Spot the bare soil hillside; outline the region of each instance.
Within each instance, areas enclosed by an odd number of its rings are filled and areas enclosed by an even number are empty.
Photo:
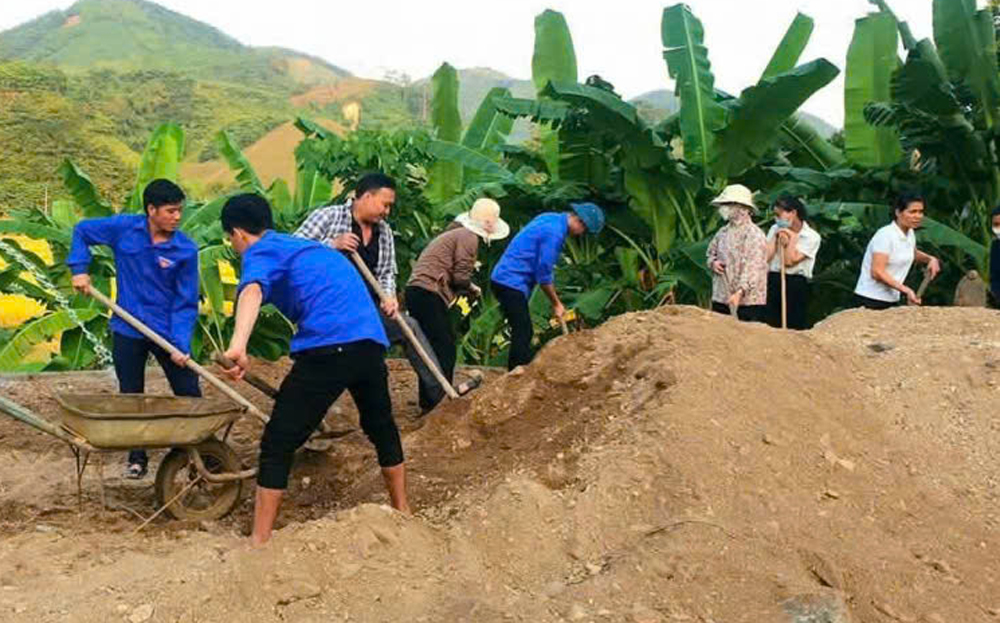
[[[0,426],[0,618],[15,621],[551,621],[856,623],[1000,621],[999,457],[1000,331],[997,312],[971,309],[906,309],[838,314],[809,333],[785,333],[691,308],[667,307],[619,317],[597,329],[557,339],[529,367],[493,379],[471,396],[442,406],[419,427],[400,414],[417,515],[404,517],[387,509],[370,449],[352,436],[320,458],[304,454],[297,464],[284,526],[263,550],[249,550],[244,537],[250,504],[217,524],[183,525],[162,520],[136,536],[128,532],[139,522],[123,510],[96,510],[96,483],[89,479],[83,513],[76,512],[67,465],[24,427]],[[42,381],[8,382],[3,389],[52,418]],[[149,494],[109,481],[113,500],[148,512]],[[52,490],[62,492],[65,509],[53,508]],[[393,383],[409,372],[396,367]]]

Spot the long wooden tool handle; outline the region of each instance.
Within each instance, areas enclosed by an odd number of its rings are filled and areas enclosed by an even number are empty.
[[[277,397],[278,390],[265,380],[258,376],[247,371],[243,376],[243,380],[272,399]],[[217,363],[223,367],[229,369],[235,366],[235,363],[230,360],[222,353],[216,352],[214,358]]]
[[[780,267],[781,289],[781,317],[782,329],[787,329],[787,296],[786,275],[785,252],[785,246],[783,243],[779,243],[780,247]]]
[[[566,320],[563,316],[559,316],[559,321],[561,328],[562,334],[568,336],[569,332]]]
[[[721,275],[727,292],[730,297],[733,293],[731,286],[728,276],[724,271]],[[729,304],[730,313],[733,318],[738,319],[738,306]]]
[[[185,355],[181,351],[157,334],[136,318],[126,311],[95,288],[90,287],[89,294],[110,309],[118,316],[150,340],[171,354]],[[229,386],[192,359],[188,358],[186,365],[228,397],[264,422],[270,419],[254,405]]]
[[[399,325],[404,335],[417,352],[419,356],[445,390],[448,396],[453,399],[458,398],[459,394],[445,377],[426,351],[419,342],[401,314],[397,311],[393,318]],[[390,299],[377,280],[357,253],[352,251],[350,254],[352,259],[365,279],[374,290],[382,301]]]
[[[923,279],[918,289],[917,294],[917,298],[922,299],[923,295],[933,279],[930,269],[925,269]]]

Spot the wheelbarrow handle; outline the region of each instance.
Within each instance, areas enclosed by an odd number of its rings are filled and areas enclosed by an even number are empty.
[[[392,319],[398,323],[403,334],[414,348],[421,359],[444,389],[450,399],[457,399],[459,395],[452,385],[446,378],[417,339],[401,314],[397,312]],[[352,251],[350,255],[352,260],[358,268],[364,278],[382,301],[389,300],[388,296],[357,252]]]
[[[126,311],[95,288],[90,287],[87,292],[94,298],[109,308],[119,317],[146,337],[172,355],[187,355],[157,334],[143,323]],[[186,366],[191,369],[228,397],[264,422],[269,420],[268,416],[228,385],[192,359],[188,358]]]

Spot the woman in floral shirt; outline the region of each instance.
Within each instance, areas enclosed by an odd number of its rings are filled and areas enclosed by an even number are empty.
[[[764,322],[766,314],[767,276],[768,269],[766,236],[752,221],[752,213],[756,212],[751,191],[742,185],[734,185],[726,188],[721,195],[712,202],[727,223],[719,230],[710,243],[707,254],[707,263],[713,274],[712,310],[727,315],[735,308],[740,321]]]

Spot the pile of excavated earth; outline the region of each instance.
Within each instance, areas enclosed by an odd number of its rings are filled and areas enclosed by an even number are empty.
[[[408,455],[415,517],[388,510],[371,449],[359,433],[346,436],[325,453],[300,454],[279,532],[268,547],[252,551],[245,540],[251,509],[248,493],[233,516],[201,525],[158,519],[137,535],[134,512],[150,513],[152,487],[120,480],[118,463],[104,467],[110,509],[100,508],[96,475],[87,476],[80,511],[68,451],[25,427],[4,422],[0,430],[0,620],[40,622],[396,621],[437,622],[547,621],[736,623],[961,623],[1000,620],[1000,329],[998,312],[965,308],[842,312],[807,333],[783,332],[686,307],[619,316],[599,328],[556,339],[527,368],[489,376],[484,387],[416,422],[407,417],[415,391],[410,377],[393,393]],[[112,392],[114,378],[3,380],[2,392],[55,420],[54,391],[79,391],[86,382]],[[354,411],[346,397],[332,418],[350,427]],[[248,423],[237,434],[245,443],[259,433]],[[263,371],[277,379],[288,365],[284,362]],[[393,365],[394,380],[410,373]]]

